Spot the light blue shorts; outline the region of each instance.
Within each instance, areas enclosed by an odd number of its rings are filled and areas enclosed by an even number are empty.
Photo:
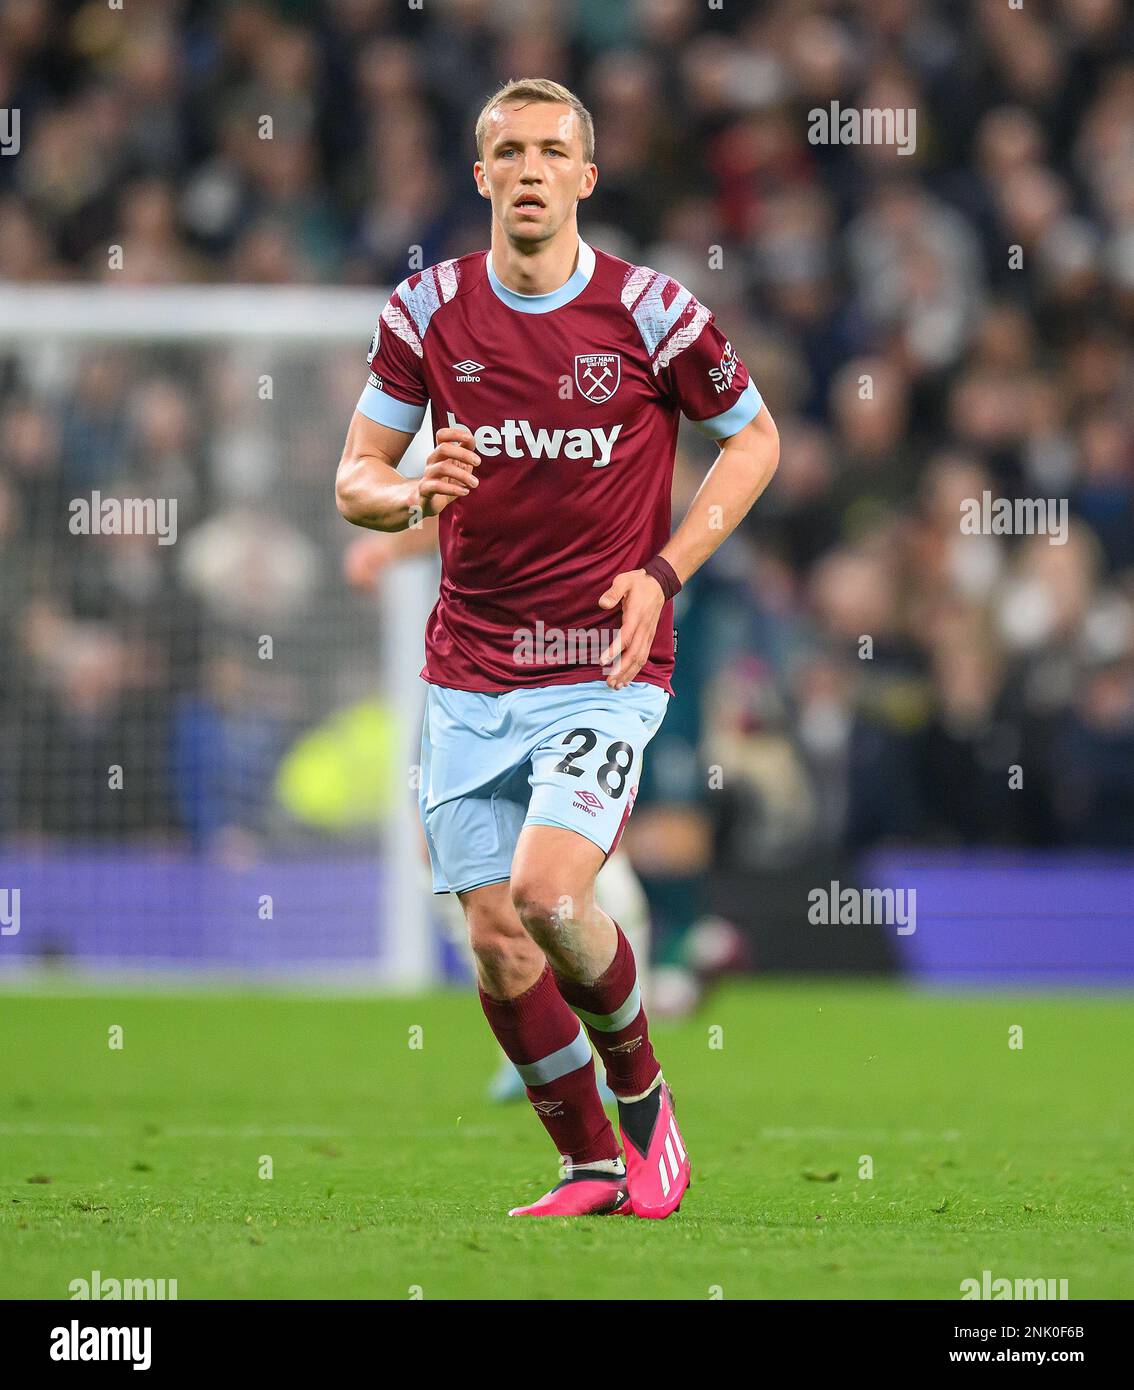
[[[661,688],[641,681],[614,692],[601,679],[589,682],[519,689],[495,695],[428,685],[422,736],[420,806],[432,867],[434,892],[463,891],[510,878],[514,851],[523,826],[541,824],[574,830],[610,854],[633,808],[646,745],[661,726],[670,696]]]

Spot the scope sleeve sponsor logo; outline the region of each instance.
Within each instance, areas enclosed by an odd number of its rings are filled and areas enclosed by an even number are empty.
[[[726,341],[723,353],[718,366],[709,370],[709,376],[717,393],[722,393],[731,388],[739,362],[731,341]]]

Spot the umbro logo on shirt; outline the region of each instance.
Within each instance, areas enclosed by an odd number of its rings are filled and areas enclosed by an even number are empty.
[[[483,365],[471,359],[465,359],[452,365],[457,374],[455,379],[459,382],[478,382],[480,378],[479,373],[485,369]]]

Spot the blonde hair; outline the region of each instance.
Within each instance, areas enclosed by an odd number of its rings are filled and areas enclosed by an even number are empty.
[[[511,79],[495,92],[484,105],[477,119],[475,130],[478,157],[483,160],[485,139],[489,117],[496,108],[504,103],[521,102],[563,103],[576,114],[582,138],[584,162],[591,163],[594,157],[594,128],[592,116],[577,96],[560,84],[550,79]]]

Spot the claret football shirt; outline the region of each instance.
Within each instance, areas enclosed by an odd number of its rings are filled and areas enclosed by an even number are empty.
[[[618,573],[639,568],[662,548],[671,535],[670,496],[680,413],[716,439],[728,438],[762,409],[761,397],[708,309],[674,279],[579,243],[577,269],[560,289],[544,295],[521,295],[503,286],[483,251],[416,272],[397,287],[380,315],[369,353],[370,376],[357,409],[387,427],[416,434],[430,406],[433,430],[463,424],[474,435],[479,487],[454,500],[438,517],[442,572],[439,597],[427,624],[425,679],[440,686],[484,692],[604,679],[598,656],[620,625],[620,611],[600,609],[598,599]],[[670,689],[675,656],[671,601],[662,610],[648,660],[637,678]]]

